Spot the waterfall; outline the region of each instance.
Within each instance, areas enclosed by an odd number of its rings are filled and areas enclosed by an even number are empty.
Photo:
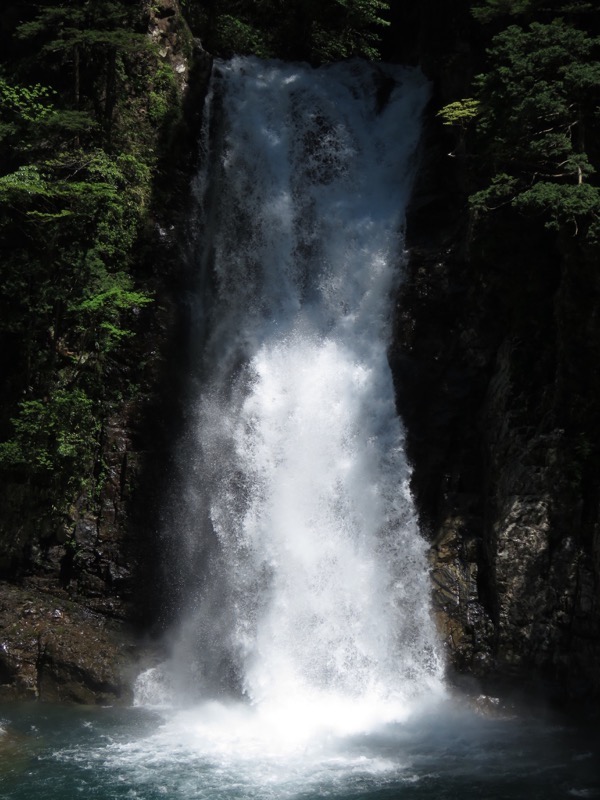
[[[442,690],[441,661],[430,614],[426,546],[419,533],[410,491],[403,430],[395,410],[393,383],[387,357],[393,304],[403,257],[403,219],[413,177],[421,114],[428,95],[428,85],[418,70],[353,61],[317,69],[302,65],[237,58],[216,63],[206,107],[201,171],[195,182],[199,278],[194,307],[201,347],[195,345],[187,434],[181,446],[182,480],[168,527],[178,561],[172,579],[180,582],[183,605],[169,664],[144,674],[138,682],[138,703],[149,699],[166,685],[179,703],[240,700],[248,706],[295,718],[334,719],[348,731],[400,717],[414,701]]]
[[[430,617],[426,548],[418,530],[410,492],[402,426],[395,413],[393,387],[386,356],[394,298],[402,270],[404,213],[414,169],[421,114],[428,88],[418,71],[355,62],[314,70],[304,66],[238,59],[216,65],[208,100],[193,219],[197,284],[190,303],[193,335],[187,349],[191,363],[185,434],[176,443],[180,471],[173,475],[173,500],[164,504],[164,559],[173,621],[168,660],[138,675],[134,708],[0,702],[0,780],[2,797],[12,800],[92,798],[96,800],[441,800],[600,798],[598,722],[560,715],[481,695],[475,702],[444,692],[439,650]]]

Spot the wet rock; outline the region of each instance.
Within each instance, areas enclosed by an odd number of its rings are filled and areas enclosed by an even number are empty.
[[[451,662],[458,672],[534,692],[540,689],[563,702],[585,697],[589,705],[600,702],[600,458],[596,444],[600,439],[600,415],[592,398],[600,396],[600,321],[590,306],[600,293],[598,269],[581,252],[514,217],[494,221],[506,238],[473,240],[466,204],[461,205],[460,163],[451,166],[433,137],[426,142],[428,157],[423,165],[408,220],[410,255],[399,297],[390,360],[396,384],[398,407],[406,425],[408,455],[414,467],[413,488],[425,534],[430,538],[434,612]]]
[[[105,704],[126,703],[131,701],[130,673],[135,651],[131,638],[124,627],[108,621],[100,615],[93,614],[62,597],[54,598],[44,593],[5,584],[0,584],[0,699],[36,699],[47,702],[68,702]]]
[[[110,702],[127,697],[120,669],[121,655],[130,647],[125,619],[149,627],[156,622],[162,604],[155,580],[160,570],[156,530],[158,497],[164,484],[164,467],[173,436],[171,421],[176,399],[165,413],[164,397],[171,397],[176,380],[173,354],[181,350],[180,343],[169,344],[176,324],[175,287],[180,280],[180,222],[186,215],[190,176],[198,157],[197,136],[212,60],[188,29],[176,0],[160,0],[144,3],[148,35],[172,70],[177,88],[173,95],[175,125],[166,141],[153,143],[161,157],[155,190],[164,199],[153,203],[165,209],[155,225],[169,232],[164,244],[148,229],[141,238],[140,260],[146,259],[146,289],[157,298],[151,313],[136,318],[136,334],[105,376],[107,382],[129,380],[138,386],[137,395],[102,420],[101,451],[85,490],[64,514],[48,513],[54,501],[48,489],[15,483],[0,488],[0,576],[5,579],[0,596],[0,659],[0,696],[27,697],[84,702]]]

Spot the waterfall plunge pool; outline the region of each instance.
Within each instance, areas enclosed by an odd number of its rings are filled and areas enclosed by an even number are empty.
[[[287,734],[284,719],[262,719],[257,726],[256,710],[242,706],[225,706],[215,702],[182,711],[135,708],[61,708],[24,704],[0,707],[0,796],[8,800],[138,799],[143,800],[270,800],[328,798],[336,800],[382,800],[389,798],[436,800],[544,800],[600,797],[599,760],[600,751],[598,735],[560,720],[516,715],[485,716],[447,700],[415,713],[404,720],[344,734],[340,723],[307,736],[300,720],[289,717]]]

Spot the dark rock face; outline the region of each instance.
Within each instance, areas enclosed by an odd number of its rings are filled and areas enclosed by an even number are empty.
[[[396,380],[399,410],[407,425],[409,456],[414,466],[413,486],[426,534],[430,536],[434,607],[451,662],[456,670],[560,699],[600,698],[600,508],[598,482],[599,417],[594,398],[599,396],[600,325],[591,307],[600,290],[597,270],[573,244],[554,239],[541,227],[529,228],[519,218],[495,219],[492,228],[472,233],[461,186],[460,163],[450,163],[440,144],[440,133],[431,133],[408,224],[410,258],[398,304],[395,339],[389,356]]]
[[[422,3],[393,3],[389,57],[404,63],[419,63],[432,82],[433,93],[423,146],[423,159],[406,228],[410,255],[398,301],[390,360],[396,383],[398,407],[407,427],[407,446],[414,469],[413,488],[425,534],[430,538],[434,610],[454,673],[560,700],[579,700],[597,709],[600,695],[600,421],[597,399],[600,395],[600,320],[597,312],[600,278],[594,256],[576,240],[553,237],[537,222],[499,211],[488,221],[470,219],[466,197],[471,193],[469,165],[434,115],[447,102],[472,95],[472,77],[484,68],[480,32],[470,14],[471,3],[428,0]]]
[[[0,491],[0,575],[7,582],[0,582],[0,696],[4,698],[36,698],[43,701],[111,704],[131,701],[132,663],[141,656],[142,648],[134,645],[132,628],[147,625],[157,603],[156,570],[156,497],[164,480],[166,421],[157,417],[164,408],[157,396],[171,376],[167,363],[176,313],[172,298],[177,281],[174,225],[168,214],[175,217],[183,200],[179,197],[164,214],[168,220],[148,231],[140,247],[147,250],[149,288],[157,298],[149,312],[140,316],[138,331],[118,368],[127,376],[136,362],[136,380],[141,383],[139,394],[102,422],[100,449],[88,490],[74,502],[60,521],[36,513],[37,494],[27,486],[13,485]],[[162,58],[171,65],[183,96],[190,74],[190,58],[194,56],[194,91],[186,93],[196,101],[205,89],[211,59],[193,42],[175,0],[162,0],[149,9],[147,36],[159,47]],[[188,185],[190,165],[169,152],[163,158],[177,173],[176,190]],[[190,134],[202,107],[187,114],[180,127]],[[48,497],[39,497],[39,504],[48,503]]]
[[[48,531],[46,537],[32,543],[28,563],[23,566],[18,583],[0,582],[0,697],[48,701],[111,704],[131,701],[129,671],[136,653],[131,632],[125,621],[132,616],[133,574],[141,559],[129,540],[129,523],[126,507],[135,464],[129,421],[124,411],[122,417],[113,417],[105,426],[103,460],[107,474],[99,500],[99,512],[96,516],[87,510],[83,497],[81,510],[75,503],[61,531]]]
[[[101,615],[92,613],[65,597],[57,597],[36,590],[2,584],[0,588],[0,699],[35,699],[51,702],[73,702],[91,704],[110,704],[130,702],[131,664],[133,649],[130,639],[122,625],[110,622]]]

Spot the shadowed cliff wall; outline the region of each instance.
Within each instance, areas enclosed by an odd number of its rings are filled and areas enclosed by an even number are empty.
[[[398,55],[420,62],[433,83],[433,96],[426,124],[422,162],[408,222],[409,263],[398,302],[394,342],[390,355],[396,381],[399,410],[407,425],[409,456],[414,467],[413,487],[426,534],[430,537],[434,606],[451,663],[458,674],[476,675],[487,686],[504,686],[555,699],[597,703],[600,690],[600,572],[598,416],[600,329],[596,308],[600,286],[593,251],[507,209],[474,226],[468,209],[469,163],[451,155],[454,143],[434,115],[446,103],[471,94],[471,76],[481,68],[482,57],[465,4],[426,3],[419,10],[400,3],[396,23],[410,20],[417,32],[399,36],[404,48]]]

